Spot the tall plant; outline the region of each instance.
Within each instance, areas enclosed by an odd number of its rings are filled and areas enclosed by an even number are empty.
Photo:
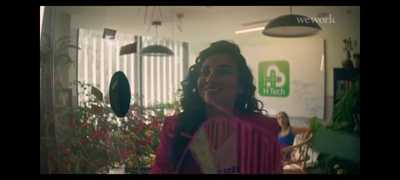
[[[360,76],[358,75],[353,80],[351,88],[345,91],[339,98],[337,104],[335,104],[333,118],[330,124],[325,125],[321,124],[321,120],[315,117],[311,119],[311,127],[314,134],[312,143],[314,148],[321,153],[318,159],[317,168],[318,166],[319,173],[338,174],[359,174],[360,163],[360,141],[359,137],[360,129],[359,120],[360,92]]]

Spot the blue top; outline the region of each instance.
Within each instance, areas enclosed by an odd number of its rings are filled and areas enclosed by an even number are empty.
[[[293,145],[293,143],[295,136],[292,132],[290,128],[289,130],[289,133],[285,136],[279,136],[278,139],[279,143],[283,144],[281,145],[289,146]]]

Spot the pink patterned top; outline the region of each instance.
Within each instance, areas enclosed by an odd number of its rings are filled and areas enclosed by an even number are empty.
[[[192,154],[191,158],[182,159],[183,162],[181,172],[186,173],[229,173],[252,174],[271,174],[282,173],[282,164],[281,147],[278,141],[279,127],[275,119],[259,114],[248,116],[240,116],[235,119],[209,119],[199,128],[193,136],[187,148],[186,152]],[[171,141],[175,133],[176,124],[178,120],[177,116],[166,117],[161,133],[160,145],[157,149],[155,162],[150,173],[176,173],[169,159],[170,147]],[[200,151],[199,148],[201,149],[206,146],[205,150]]]

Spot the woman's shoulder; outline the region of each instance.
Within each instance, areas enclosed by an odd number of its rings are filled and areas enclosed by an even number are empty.
[[[253,113],[252,115],[251,113],[251,117],[254,117],[252,118],[266,121],[274,121],[277,119],[273,117],[272,117],[268,114],[257,113]]]
[[[244,119],[246,119],[246,121],[255,125],[261,128],[266,129],[275,133],[279,133],[280,129],[278,124],[275,118],[268,115],[266,115],[259,113],[255,113],[248,115],[244,116]]]
[[[256,113],[252,113],[252,114],[245,115],[243,116],[244,118],[249,120],[253,122],[262,122],[270,124],[275,124],[276,122],[276,118],[272,117],[267,114]]]

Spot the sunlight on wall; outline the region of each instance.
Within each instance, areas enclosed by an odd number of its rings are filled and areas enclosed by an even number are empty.
[[[40,39],[41,37],[42,30],[43,18],[45,6],[40,6]]]

